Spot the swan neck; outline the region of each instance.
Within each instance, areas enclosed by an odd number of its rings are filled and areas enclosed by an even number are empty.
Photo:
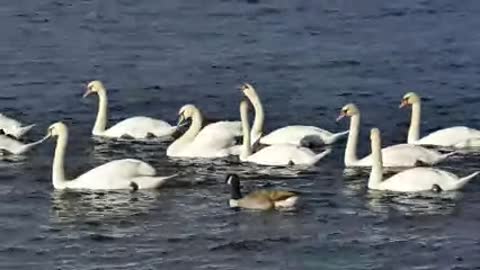
[[[186,132],[179,138],[174,142],[174,144],[178,144],[189,143],[193,141],[200,131],[202,127],[203,123],[203,117],[201,113],[197,108],[193,113],[191,117],[191,122],[190,126]]]
[[[251,96],[249,95],[247,96],[252,104],[254,108],[255,112],[255,115],[253,124],[251,132],[252,138],[254,140],[256,140],[260,137],[263,132],[263,129],[265,118],[264,110],[263,105],[258,95],[256,94],[255,94]],[[255,143],[256,142],[252,141],[251,143]]]
[[[65,187],[66,179],[65,180],[64,162],[65,154],[68,141],[68,133],[66,132],[59,135],[57,139],[57,144],[55,150],[52,171],[52,178],[53,186],[57,189],[61,189]]]
[[[420,138],[420,131],[421,111],[421,105],[420,101],[417,102],[413,104],[412,103],[411,120],[408,135],[407,143],[413,143],[419,140]]]
[[[357,152],[357,146],[359,133],[360,123],[360,119],[361,117],[359,112],[358,114],[356,114],[351,117],[350,124],[349,133],[345,150],[344,162],[346,166],[350,166],[355,164],[354,163],[358,161]]]
[[[100,135],[105,131],[107,124],[108,99],[107,97],[106,90],[101,89],[97,92],[99,99],[98,111],[97,116],[92,132],[92,134],[96,135]]]
[[[250,128],[248,116],[248,111],[242,110],[241,111],[241,118],[243,137],[243,144],[241,148],[240,155],[240,160],[245,161],[252,153],[251,141],[250,134]]]
[[[383,165],[381,147],[381,140],[378,138],[374,138],[371,143],[372,159],[372,166],[368,182],[368,188],[373,189],[379,189],[379,187],[382,181],[383,173]]]

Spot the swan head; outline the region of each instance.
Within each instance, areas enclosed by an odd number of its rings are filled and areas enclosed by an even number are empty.
[[[55,137],[59,136],[68,132],[68,129],[66,125],[62,122],[58,122],[49,126],[47,133],[46,138],[51,137]]]
[[[245,96],[252,97],[257,95],[256,92],[256,91],[252,85],[248,83],[245,83],[240,86],[240,90],[242,91]]]
[[[370,137],[371,141],[379,141],[380,139],[381,133],[380,135],[380,130],[377,128],[372,128],[370,133]]]
[[[336,120],[337,121],[339,121],[345,117],[351,117],[360,113],[358,108],[355,104],[351,103],[350,103],[342,107],[342,108],[339,115]]]
[[[186,120],[191,118],[198,110],[196,106],[192,104],[187,104],[183,106],[182,106],[179,111],[178,114],[179,118],[177,126],[178,125],[183,125]]]
[[[98,80],[93,80],[95,81],[92,81],[87,84],[87,88],[85,94],[84,92],[83,98],[87,97],[88,96],[93,93],[96,93],[101,91],[105,91],[105,88],[102,82]]]
[[[399,104],[399,108],[405,107],[405,106],[414,104],[420,102],[420,98],[419,95],[414,92],[408,92],[403,96],[400,106]]]

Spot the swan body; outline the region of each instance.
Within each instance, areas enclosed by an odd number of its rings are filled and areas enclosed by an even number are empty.
[[[277,129],[266,135],[260,139],[260,143],[268,145],[283,144],[288,144],[301,145],[303,139],[308,139],[308,141],[316,145],[327,144],[332,144],[340,138],[345,136],[349,132],[347,131],[336,133],[332,133],[326,130],[313,126],[295,125],[291,125]]]
[[[229,202],[230,207],[234,208],[237,207],[249,209],[260,210],[266,210],[287,208],[291,208],[295,207],[298,201],[299,197],[296,193],[290,191],[270,190],[258,190],[251,193],[245,196],[241,193],[239,177],[235,174],[231,174],[227,176],[226,181],[231,187],[231,198]]]
[[[38,141],[31,143],[25,144],[15,139],[8,136],[2,135],[0,135],[0,152],[5,152],[9,154],[15,154],[13,155],[23,154],[29,151],[37,145],[46,140],[42,139]]]
[[[348,131],[337,133],[332,133],[326,130],[313,126],[295,125],[283,127],[273,131],[267,135],[261,137],[263,133],[264,119],[265,117],[262,103],[255,89],[249,84],[244,84],[241,88],[242,92],[249,100],[252,104],[255,110],[255,117],[253,127],[252,125],[251,140],[252,144],[258,141],[262,144],[268,145],[285,144],[302,145],[303,139],[308,139],[308,142],[315,145],[331,144],[347,134]]]
[[[187,119],[192,119],[191,124],[188,130],[179,138],[170,145],[167,149],[167,156],[174,157],[185,157],[192,158],[196,157],[201,158],[215,158],[224,157],[232,154],[232,148],[235,144],[235,139],[241,132],[241,126],[239,122],[222,121],[210,124],[202,128],[203,120],[203,116],[197,107],[188,103],[179,110],[179,123],[181,123]]]
[[[156,170],[149,164],[140,160],[132,159],[124,159],[112,161],[104,164],[91,170],[72,180],[65,180],[64,162],[65,154],[68,141],[68,129],[63,123],[59,122],[50,126],[46,138],[54,136],[58,137],[52,169],[52,181],[55,189],[88,189],[95,190],[144,189],[158,188],[175,175],[168,176],[164,177],[156,176]]]
[[[90,93],[97,93],[99,97],[99,108],[95,124],[92,131],[92,135],[113,138],[128,137],[136,139],[142,139],[150,137],[156,137],[169,138],[177,130],[177,126],[172,126],[165,121],[143,116],[138,116],[126,119],[107,129],[108,101],[105,87],[101,81],[93,81],[88,84],[86,92],[83,97],[87,97]]]
[[[312,165],[316,163],[324,157],[329,154],[331,150],[329,149],[319,154],[316,154],[310,149],[291,144],[270,145],[252,154],[252,148],[250,142],[250,128],[248,120],[248,104],[244,99],[240,104],[240,111],[242,124],[243,138],[243,145],[241,150],[240,159],[242,161],[255,163],[263,165],[275,166],[296,165]]]
[[[405,94],[399,107],[410,105],[412,106],[411,120],[408,134],[407,143],[411,144],[426,145],[460,148],[470,146],[480,146],[480,130],[470,128],[463,126],[457,126],[438,130],[420,139],[421,106],[421,99],[415,92],[410,92]]]
[[[383,166],[388,167],[413,167],[421,163],[432,165],[442,161],[451,155],[455,154],[455,152],[443,154],[435,150],[428,149],[419,145],[405,144],[399,144],[386,147],[382,149]],[[340,116],[336,119],[339,120],[346,116],[351,117],[350,126],[350,131],[348,137],[344,160],[345,166],[350,167],[367,167],[372,165],[373,160],[371,154],[361,159],[358,159],[356,154],[358,137],[359,133],[361,113],[355,104],[350,103],[343,107]]]
[[[434,188],[438,188],[445,191],[460,189],[472,179],[480,173],[479,171],[462,178],[460,178],[449,172],[433,168],[427,168],[421,167],[409,169],[401,172],[383,181],[383,170],[381,146],[381,138],[379,129],[374,128],[371,132],[371,140],[372,156],[373,162],[368,184],[368,188],[379,190],[386,190],[402,192],[413,192],[428,191]]]
[[[14,119],[8,117],[3,114],[0,113],[0,129],[3,130],[5,134],[11,135],[17,139],[21,138],[22,136],[35,126],[35,124],[33,124],[25,126],[20,122]]]

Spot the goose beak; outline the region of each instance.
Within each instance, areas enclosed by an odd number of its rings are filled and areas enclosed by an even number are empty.
[[[399,107],[400,108],[402,108],[408,105],[408,104],[407,100],[403,99],[400,104]]]
[[[92,92],[91,90],[87,89],[85,93],[83,94],[82,98],[85,98],[89,96]]]
[[[336,118],[336,122],[338,122],[343,119],[346,115],[344,112],[341,112],[339,116]]]

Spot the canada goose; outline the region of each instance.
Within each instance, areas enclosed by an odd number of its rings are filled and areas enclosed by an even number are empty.
[[[296,204],[299,198],[297,194],[293,192],[288,191],[272,190],[258,190],[251,193],[245,196],[242,196],[240,185],[240,180],[237,174],[229,174],[226,178],[226,183],[231,186],[231,197],[229,201],[230,207],[235,208],[237,207],[249,209],[264,210],[276,209],[281,208],[293,208]]]

